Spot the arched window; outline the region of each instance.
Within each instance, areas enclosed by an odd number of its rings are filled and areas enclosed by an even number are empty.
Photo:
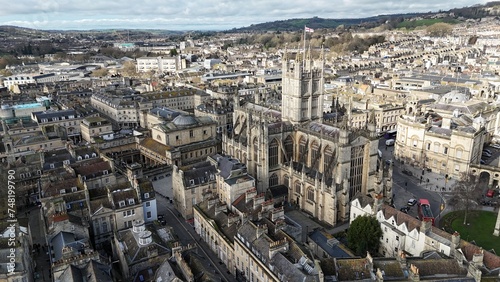
[[[456,151],[456,158],[462,158],[462,154],[463,152],[462,148],[457,148]]]
[[[269,146],[268,151],[268,159],[269,167],[273,167],[277,165],[278,165],[278,143],[276,139],[273,139]]]
[[[318,170],[319,166],[319,159],[320,157],[319,146],[317,142],[313,142],[313,143],[311,146],[311,165],[314,169]]]
[[[257,163],[258,161],[258,138],[254,138],[253,143],[253,161]]]
[[[301,162],[307,163],[308,158],[307,151],[308,153],[307,143],[307,139],[304,137],[303,136],[300,140],[299,145],[299,158]]]
[[[323,173],[327,176],[329,176],[331,175],[331,171],[333,167],[333,163],[334,159],[333,152],[330,146],[327,146],[324,151],[324,152]]]
[[[295,184],[295,192],[300,194],[301,192],[301,186],[300,182],[296,181]]]
[[[314,201],[314,190],[313,188],[309,188],[307,191],[307,200],[312,201]]]
[[[284,162],[288,161],[292,161],[293,159],[293,141],[290,135],[285,139],[284,144],[284,148],[286,153],[286,157],[284,154]]]
[[[277,186],[278,184],[278,176],[276,174],[272,174],[270,178],[269,179],[269,187]]]
[[[157,140],[162,141],[162,139],[161,135],[158,134],[157,136]]]

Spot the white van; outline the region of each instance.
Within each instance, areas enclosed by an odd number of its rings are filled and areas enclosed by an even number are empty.
[[[394,139],[390,139],[386,140],[385,144],[387,145],[385,146],[393,146],[395,141]]]

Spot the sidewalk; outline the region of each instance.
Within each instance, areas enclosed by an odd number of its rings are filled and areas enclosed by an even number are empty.
[[[452,192],[451,190],[456,180],[454,179],[450,179],[446,180],[445,176],[437,173],[428,171],[423,169],[419,167],[415,167],[409,164],[403,164],[398,160],[394,165],[393,169],[398,169],[401,171],[405,170],[411,172],[413,178],[417,180],[419,186],[427,190],[435,192]]]

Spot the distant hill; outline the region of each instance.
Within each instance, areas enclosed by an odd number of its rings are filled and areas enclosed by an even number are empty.
[[[378,26],[382,24],[388,23],[393,27],[402,27],[406,25],[400,25],[403,21],[416,18],[433,19],[433,21],[423,21],[418,24],[425,25],[441,21],[451,23],[456,23],[461,20],[470,19],[477,19],[488,16],[496,16],[500,15],[500,0],[482,5],[476,5],[468,7],[450,9],[449,11],[444,11],[421,13],[398,14],[382,15],[372,17],[351,19],[330,19],[315,17],[311,18],[293,19],[254,24],[246,27],[230,29],[226,32],[253,32],[276,31],[296,31],[301,30],[306,26],[315,29],[330,28],[336,28],[342,25],[346,27],[356,26],[370,28]],[[415,27],[410,24],[408,27]]]

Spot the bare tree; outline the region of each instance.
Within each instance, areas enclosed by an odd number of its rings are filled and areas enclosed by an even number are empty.
[[[449,201],[449,204],[456,209],[464,210],[464,220],[463,225],[467,224],[467,216],[469,211],[477,209],[479,205],[479,200],[477,196],[482,194],[481,188],[479,184],[475,179],[473,175],[469,173],[462,173],[460,179],[453,184],[452,189],[455,192]]]

